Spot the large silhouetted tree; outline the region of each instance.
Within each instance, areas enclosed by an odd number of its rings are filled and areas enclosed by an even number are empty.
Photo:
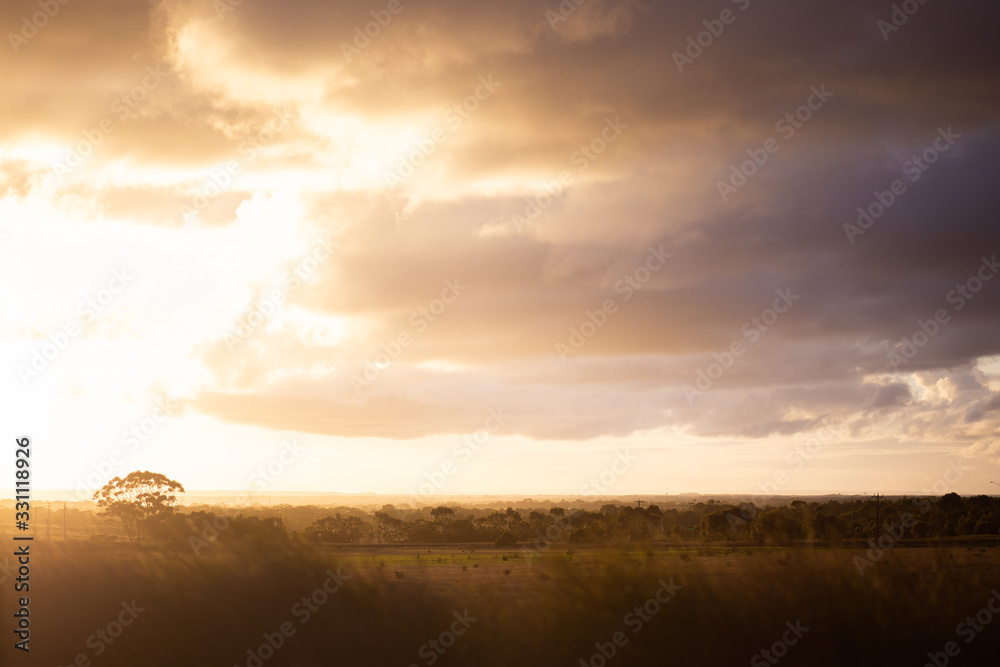
[[[102,511],[101,515],[117,521],[123,529],[130,542],[140,542],[142,525],[153,517],[172,512],[177,501],[176,493],[184,493],[183,485],[161,474],[148,471],[134,471],[123,477],[115,477],[93,495]]]

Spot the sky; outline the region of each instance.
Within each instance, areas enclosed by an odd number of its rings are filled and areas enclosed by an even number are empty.
[[[31,437],[33,486],[85,498],[115,475],[149,469],[200,490],[437,494],[830,493],[997,493],[1000,479],[1000,301],[997,166],[1000,162],[999,6],[989,2],[864,2],[575,0],[492,3],[427,0],[268,3],[259,0],[12,2],[2,4],[0,127],[0,389],[6,438]]]

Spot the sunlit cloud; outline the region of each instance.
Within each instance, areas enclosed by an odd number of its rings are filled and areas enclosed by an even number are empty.
[[[657,450],[661,467],[636,477],[634,491],[658,488],[657,476],[708,487],[720,447],[763,460],[798,439],[827,428],[838,440],[826,451],[867,472],[866,488],[884,478],[877,457],[915,451],[929,455],[896,476],[915,488],[937,456],[959,454],[978,466],[969,487],[996,473],[1000,435],[1000,282],[983,277],[996,248],[997,55],[953,46],[987,33],[989,10],[972,2],[955,11],[929,6],[888,45],[862,2],[787,14],[756,3],[681,72],[673,57],[708,16],[703,6],[592,0],[571,11],[524,1],[499,7],[436,2],[413,3],[362,38],[373,9],[366,4],[307,2],[292,8],[245,2],[220,14],[209,2],[97,3],[86,13],[61,15],[23,49],[3,55],[10,93],[0,107],[0,282],[5,313],[0,330],[10,372],[1,388],[7,404],[93,405],[74,412],[83,449],[101,450],[107,420],[159,395],[178,401],[177,429],[164,429],[162,458],[174,465],[202,427],[204,446],[238,458],[243,436],[258,443],[275,433],[305,432],[366,471],[395,456],[410,463],[430,457],[448,436],[475,428],[485,408],[504,405],[514,415],[495,445],[495,467],[468,489],[573,489],[570,471],[549,486],[542,463],[577,449],[596,465],[602,453],[633,445]],[[289,485],[391,490],[409,479],[399,469],[386,478],[327,477],[308,465]],[[960,137],[912,180],[907,169],[947,127]],[[818,86],[834,93],[790,134],[780,129]],[[948,316],[902,364],[892,358],[942,308]],[[846,239],[843,227],[874,201],[885,209],[861,235]],[[80,329],[25,379],[19,371],[75,324]],[[78,472],[53,460],[48,485],[66,485]],[[25,411],[38,433],[63,433],[36,408]],[[781,289],[801,295],[788,311],[768,313]],[[834,476],[816,473],[811,491],[832,491]],[[979,281],[960,309],[950,293]],[[724,198],[719,184],[752,172]],[[882,205],[896,178],[907,188]],[[450,281],[464,286],[455,300],[443,293]],[[22,10],[7,7],[4,20],[16,25]],[[194,486],[222,483],[199,471]],[[651,270],[650,251],[670,258]],[[131,277],[111,293],[117,271]]]

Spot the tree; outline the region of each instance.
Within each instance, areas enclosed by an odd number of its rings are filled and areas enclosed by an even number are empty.
[[[802,535],[801,526],[791,512],[787,512],[782,508],[769,508],[756,515],[754,523],[753,532],[754,538],[769,544],[776,544],[787,541],[801,539]]]
[[[846,523],[839,517],[833,515],[817,514],[812,523],[812,528],[816,538],[830,540],[840,540],[847,536],[848,532]]]
[[[939,509],[949,514],[956,513],[961,513],[964,509],[964,501],[957,493],[951,492],[943,496],[936,502]]]
[[[443,533],[443,538],[445,545],[447,542],[447,531],[448,525],[452,522],[455,513],[453,509],[445,506],[441,506],[432,510],[431,513],[434,518],[436,523],[441,526]]]
[[[533,534],[539,532],[543,532],[550,523],[549,517],[545,514],[536,510],[531,510],[527,520],[530,532]]]
[[[117,521],[123,529],[130,542],[140,542],[142,525],[154,518],[170,514],[177,502],[176,493],[185,493],[181,484],[161,474],[148,471],[134,471],[122,478],[117,476],[96,492],[93,497],[102,510],[101,515]]]
[[[495,546],[499,548],[511,548],[517,546],[517,542],[513,535],[509,531],[504,531],[494,542]]]
[[[354,515],[343,516],[338,512],[333,516],[328,516],[317,520],[302,529],[308,534],[316,536],[317,541],[326,541],[340,543],[357,543],[370,532],[371,528],[366,520]]]
[[[741,522],[745,524],[745,520],[735,514],[733,509],[729,510],[720,510],[707,514],[702,518],[701,527],[701,531],[704,536],[709,539],[723,539],[734,540],[736,536],[734,528],[737,528]],[[734,524],[731,517],[735,517],[736,521]]]
[[[375,511],[373,518],[373,533],[378,543],[389,542],[399,537],[405,525],[404,521],[392,516],[387,511]]]
[[[504,530],[516,533],[518,530],[522,522],[522,518],[519,512],[511,507],[508,507],[504,514]]]

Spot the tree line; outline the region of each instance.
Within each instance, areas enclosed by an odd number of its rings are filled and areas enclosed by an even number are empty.
[[[793,500],[789,505],[726,504],[713,499],[662,508],[656,504],[633,506],[608,503],[595,510],[554,507],[547,509],[484,509],[442,505],[402,509],[389,504],[370,511],[344,507],[290,529],[281,518],[260,508],[220,513],[211,508],[184,513],[178,512],[176,493],[183,493],[183,486],[161,475],[145,471],[112,480],[95,495],[103,516],[117,523],[131,542],[146,534],[158,541],[176,543],[198,539],[207,545],[225,531],[226,539],[255,543],[288,538],[311,544],[468,543],[492,543],[500,547],[536,542],[603,543],[629,543],[663,539],[749,542],[762,544],[853,539],[874,539],[887,530],[907,538],[946,538],[964,536],[997,536],[1000,532],[1000,498],[981,495],[964,498],[953,492],[940,497],[863,498],[814,501]],[[320,508],[288,508],[289,514],[304,509],[322,513]]]
[[[876,537],[888,527],[905,525],[907,538],[938,538],[971,535],[996,536],[1000,533],[1000,498],[982,495],[965,498],[952,492],[939,498],[917,497],[886,499],[829,500],[822,502],[792,501],[790,505],[758,507],[751,503],[727,504],[712,500],[663,509],[655,504],[639,507],[609,503],[594,511],[553,507],[547,512],[509,508],[482,513],[445,506],[402,511],[389,504],[369,514],[339,512],[316,520],[295,534],[299,540],[321,543],[442,543],[528,542],[556,531],[564,542],[599,543],[638,542],[659,538],[778,543],[794,541],[860,539]]]

